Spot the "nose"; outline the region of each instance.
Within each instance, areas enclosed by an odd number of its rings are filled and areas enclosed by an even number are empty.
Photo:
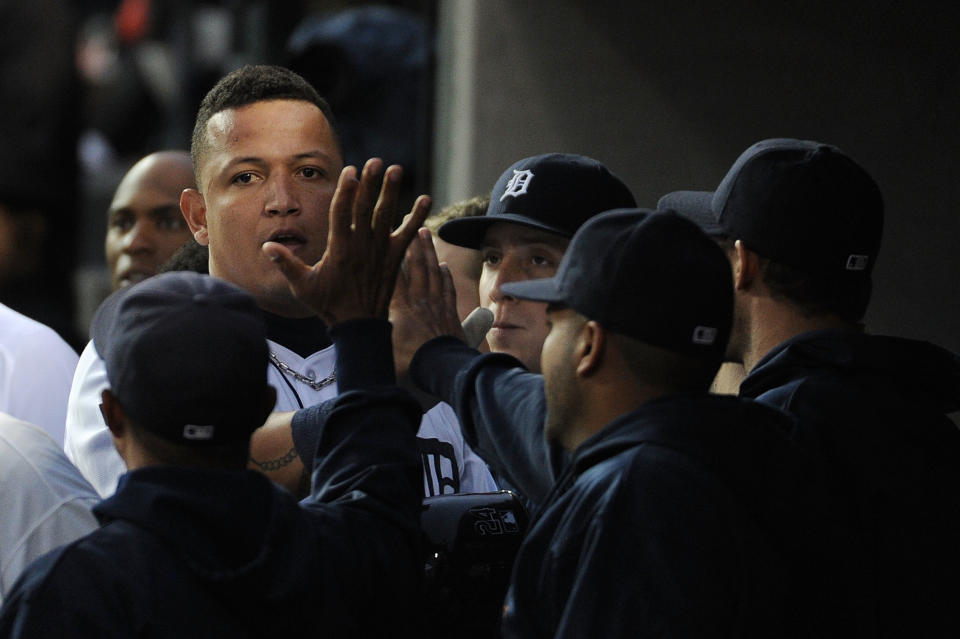
[[[292,177],[284,175],[273,175],[268,182],[267,197],[265,203],[265,211],[269,216],[297,214],[300,210],[299,199],[295,183]]]
[[[140,219],[135,222],[133,226],[123,237],[122,252],[129,254],[133,254],[149,252],[155,249],[155,226],[149,221]]]
[[[502,285],[508,283],[529,279],[524,272],[517,261],[505,256],[497,266],[495,273],[493,273],[492,286],[490,294],[491,301],[500,302],[517,299],[502,290]]]

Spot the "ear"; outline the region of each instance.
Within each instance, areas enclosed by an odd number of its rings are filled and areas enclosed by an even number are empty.
[[[114,446],[126,463],[126,455],[130,445],[131,433],[127,423],[125,412],[116,397],[109,389],[104,389],[101,394],[100,412],[111,434]]]
[[[598,371],[603,361],[607,339],[605,329],[595,321],[589,320],[583,324],[577,337],[574,349],[574,356],[576,363],[576,371],[579,376],[589,376]]]
[[[181,192],[180,203],[180,207],[183,215],[196,241],[203,246],[207,246],[209,242],[208,237],[206,218],[206,209],[204,197],[197,189],[189,188]]]
[[[733,263],[732,264],[735,290],[745,290],[750,288],[758,278],[760,274],[760,263],[759,256],[744,245],[741,240],[736,240],[734,247]]]

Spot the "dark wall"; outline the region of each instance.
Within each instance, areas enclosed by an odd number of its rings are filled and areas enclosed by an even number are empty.
[[[784,136],[815,139],[837,145],[861,163],[879,181],[887,206],[885,237],[877,268],[874,301],[867,317],[870,331],[930,339],[960,352],[960,181],[956,178],[960,137],[956,116],[960,109],[960,63],[955,42],[960,10],[955,3],[905,4],[888,2],[752,3],[602,3],[568,1],[551,3],[497,1],[477,4],[475,57],[470,60],[476,75],[474,191],[488,190],[503,169],[521,156],[552,150],[582,153],[602,159],[632,187],[641,205],[653,206],[660,194],[681,188],[712,189],[740,152],[759,138]]]

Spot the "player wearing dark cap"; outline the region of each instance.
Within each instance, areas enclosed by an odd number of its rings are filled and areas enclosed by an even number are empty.
[[[499,483],[521,494],[532,507],[547,494],[566,457],[562,450],[548,450],[541,435],[542,424],[529,430],[530,415],[542,417],[545,411],[542,384],[537,376],[542,345],[549,328],[546,319],[546,304],[516,298],[502,291],[506,283],[553,276],[575,231],[588,219],[606,210],[636,206],[630,190],[599,161],[579,155],[554,153],[525,158],[508,167],[494,185],[486,215],[450,220],[437,230],[442,240],[463,247],[481,249],[484,258],[479,290],[481,304],[493,313],[493,326],[486,337],[495,362],[500,362],[516,376],[507,383],[513,388],[527,388],[531,391],[515,397],[516,404],[505,405],[499,389],[477,390],[476,400],[454,405],[467,443],[494,468]],[[446,308],[435,297],[407,288],[405,279],[400,283],[391,309],[398,369],[404,374],[418,346],[445,331],[436,329],[432,316]],[[525,467],[508,468],[496,466],[500,448],[520,450],[539,462]],[[408,271],[416,271],[410,281],[416,290],[419,273],[425,273],[425,253],[415,249],[408,257]],[[463,362],[471,361],[478,353],[458,340],[448,344]],[[433,246],[422,245],[423,250],[435,261]],[[463,335],[458,322],[447,334]]]
[[[748,373],[740,387],[740,395],[776,406],[800,418],[791,437],[812,453],[824,468],[869,559],[864,593],[872,601],[864,625],[869,636],[953,636],[957,631],[953,613],[960,590],[954,585],[960,566],[960,432],[944,414],[960,408],[960,357],[929,343],[866,334],[861,323],[868,304],[883,225],[883,204],[878,186],[862,168],[836,147],[812,141],[773,139],[754,144],[739,157],[714,193],[679,192],[663,197],[660,205],[683,213],[722,238],[733,266],[737,313],[727,357],[744,363]]]
[[[273,407],[277,391],[267,382],[267,328],[255,298],[234,284],[196,273],[166,273],[117,292],[98,309],[92,328],[96,350],[103,356],[110,387],[102,393],[102,411],[116,447],[128,468],[115,493],[93,509],[103,527],[39,560],[18,581],[0,613],[0,635],[7,637],[244,637],[291,636],[317,629],[330,636],[382,636],[406,624],[423,565],[419,555],[420,469],[415,436],[421,415],[419,404],[394,385],[387,307],[404,246],[415,230],[401,230],[388,241],[390,230],[380,214],[365,234],[360,213],[353,221],[338,219],[322,266],[309,269],[309,281],[322,284],[301,299],[326,319],[338,351],[337,374],[340,396],[303,412],[320,434],[313,464],[311,495],[302,503],[258,472],[245,470],[252,435]],[[323,282],[350,276],[351,286],[334,290]],[[373,260],[362,250],[373,237]]]
[[[480,303],[494,313],[494,322],[487,336],[491,351],[513,354],[531,371],[539,372],[539,353],[547,330],[544,305],[516,299],[502,292],[503,283],[553,276],[571,237],[584,222],[598,213],[612,209],[637,206],[628,188],[600,162],[580,155],[552,153],[530,157],[516,162],[502,174],[493,188],[486,215],[449,220],[438,229],[439,237],[450,244],[481,250],[483,265],[479,287]]]
[[[788,425],[783,415],[749,401],[705,394],[723,356],[732,316],[731,270],[719,248],[691,223],[675,215],[654,215],[636,209],[607,212],[590,220],[576,233],[555,277],[504,285],[506,295],[547,304],[550,327],[541,356],[546,403],[545,437],[551,446],[565,448],[573,456],[543,503],[518,555],[505,608],[503,631],[506,637],[793,636],[807,631],[807,602],[823,594],[813,566],[823,565],[808,535],[816,530],[817,492],[806,480],[808,468],[780,431]],[[493,353],[454,373],[444,362],[444,345],[453,338],[439,338],[421,348],[414,363],[414,378],[436,388],[462,388],[469,376],[503,375]],[[508,466],[536,464],[518,450],[502,449]],[[521,401],[528,389],[502,386],[502,403]]]

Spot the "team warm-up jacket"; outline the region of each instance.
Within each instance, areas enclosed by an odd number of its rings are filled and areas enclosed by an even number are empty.
[[[834,577],[837,566],[846,563],[851,540],[831,519],[817,478],[801,451],[784,436],[792,423],[782,413],[746,400],[705,395],[675,395],[653,401],[609,424],[582,445],[567,465],[543,439],[544,403],[542,377],[518,369],[516,360],[502,355],[479,355],[450,338],[438,338],[421,347],[411,364],[411,376],[417,384],[455,406],[470,444],[541,505],[517,558],[507,599],[503,630],[507,637],[763,636],[844,636],[855,616],[847,596],[848,582]]]
[[[831,482],[831,490],[846,502],[844,511],[860,534],[860,542],[870,557],[867,590],[875,600],[873,619],[878,636],[957,636],[956,610],[960,592],[960,430],[944,414],[960,409],[960,357],[929,343],[848,331],[815,331],[790,339],[769,352],[742,382],[740,394],[777,407],[798,417],[792,438],[813,454]]]
[[[387,630],[404,626],[404,616],[412,613],[422,566],[418,520],[422,494],[415,435],[420,419],[419,404],[393,384],[392,364],[364,357],[373,342],[389,344],[389,323],[362,319],[333,328],[331,334],[339,349],[358,355],[344,358],[347,368],[339,370],[341,395],[313,409],[320,435],[314,465],[311,496],[300,504],[257,472],[149,466],[123,475],[117,493],[94,509],[102,527],[90,535],[39,560],[18,582],[0,614],[0,637],[237,637],[302,636],[310,629],[332,637],[387,635]]]

